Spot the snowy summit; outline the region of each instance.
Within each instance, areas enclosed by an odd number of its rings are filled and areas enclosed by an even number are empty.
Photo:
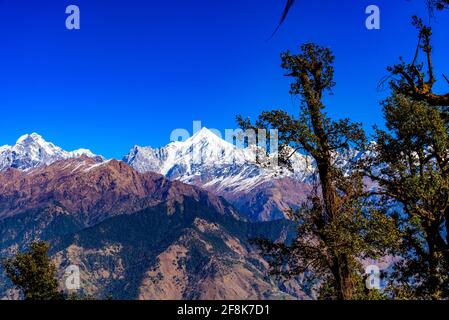
[[[0,171],[9,168],[14,168],[22,170],[26,170],[50,164],[56,161],[66,159],[77,157],[84,155],[90,157],[96,157],[90,150],[85,149],[81,149],[70,152],[64,150],[50,142],[45,141],[40,135],[36,133],[23,135],[19,138],[14,146],[0,146]]]

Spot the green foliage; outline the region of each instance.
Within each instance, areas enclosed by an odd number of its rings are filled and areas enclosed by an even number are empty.
[[[386,216],[370,202],[364,189],[363,176],[357,168],[357,163],[349,161],[345,166],[337,165],[339,154],[351,154],[354,149],[362,151],[366,143],[365,135],[360,124],[351,123],[349,119],[334,121],[326,115],[322,101],[324,94],[330,93],[335,85],[333,64],[334,58],[330,50],[313,44],[305,44],[298,55],[293,55],[289,52],[282,54],[282,66],[293,79],[290,89],[290,94],[299,95],[301,103],[299,117],[294,117],[281,110],[276,110],[262,113],[254,125],[240,116],[236,119],[244,130],[264,130],[277,129],[279,139],[279,163],[291,170],[290,159],[295,152],[303,152],[312,156],[316,164],[318,181],[315,191],[310,194],[308,201],[299,210],[290,212],[291,218],[298,222],[297,238],[290,244],[259,240],[258,243],[271,265],[273,274],[289,277],[304,273],[316,277],[321,284],[321,298],[353,299],[358,298],[357,289],[359,280],[363,271],[360,261],[364,258],[377,258],[387,253],[389,248],[397,244],[398,238],[392,219]]]
[[[22,297],[26,300],[95,300],[96,298],[90,295],[84,295],[76,293],[71,293],[67,294],[58,290],[58,284],[56,268],[48,255],[49,249],[49,244],[43,241],[36,241],[31,244],[28,251],[17,254],[15,257],[2,260],[2,265],[7,276],[16,288],[20,290]],[[111,294],[106,299],[112,299]]]
[[[400,230],[402,238],[401,255],[405,259],[397,263],[394,276],[399,286],[409,286],[416,297],[429,298],[441,298],[449,296],[449,249],[447,235],[449,223],[449,157],[448,114],[436,108],[428,106],[425,102],[415,101],[407,97],[395,95],[387,101],[384,111],[387,121],[388,133],[379,130],[377,134],[377,151],[379,155],[377,162],[388,165],[373,176],[383,188],[385,206],[391,203],[391,199],[401,204],[403,210],[394,216],[398,230]]]
[[[383,206],[401,207],[392,216],[401,236],[401,246],[398,254],[403,258],[396,264],[388,290],[393,297],[400,299],[440,299],[449,297],[449,119],[449,115],[445,101],[447,95],[437,95],[431,90],[436,80],[434,74],[431,53],[431,29],[423,24],[421,20],[415,17],[414,24],[419,29],[419,37],[422,41],[420,48],[426,55],[427,67],[415,66],[417,58],[410,64],[402,63],[389,69],[395,78],[391,81],[392,94],[384,103],[383,110],[388,131],[377,130],[376,137],[377,143],[373,148],[377,157],[369,160],[366,166],[371,178],[380,183]],[[370,169],[374,167],[381,169],[374,172]]]
[[[18,254],[13,258],[3,260],[2,263],[7,275],[15,286],[22,292],[23,296],[26,300],[59,300],[63,299],[63,295],[58,290],[58,283],[56,277],[56,269],[47,255],[49,248],[48,244],[44,242],[33,242],[28,252]]]
[[[433,48],[431,41],[432,33],[432,29],[424,24],[422,20],[414,15],[412,23],[418,31],[418,43],[415,55],[411,63],[406,63],[401,59],[400,63],[388,68],[388,70],[392,75],[390,83],[391,90],[397,94],[401,94],[416,101],[424,102],[433,107],[449,106],[449,93],[443,94],[437,94],[432,90],[437,80],[435,73],[432,56]],[[420,52],[425,55],[425,62],[419,62]],[[449,83],[449,79],[443,74],[444,80]]]

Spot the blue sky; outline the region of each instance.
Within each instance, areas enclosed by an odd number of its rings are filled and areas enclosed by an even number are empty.
[[[376,90],[379,80],[387,74],[385,67],[398,61],[399,55],[411,60],[416,44],[416,34],[410,23],[413,13],[427,17],[422,0],[298,0],[291,14],[277,35],[267,42],[278,21],[284,4],[282,0],[181,0],[166,1],[60,0],[0,0],[0,144],[12,144],[23,133],[36,132],[66,149],[88,148],[107,157],[121,158],[134,144],[160,146],[168,144],[171,131],[176,128],[191,129],[193,120],[201,120],[204,126],[218,129],[235,128],[235,114],[254,117],[263,109],[282,108],[295,113],[298,105],[288,94],[289,79],[283,77],[279,54],[288,49],[294,51],[304,42],[314,42],[331,48],[336,56],[336,86],[333,96],[326,99],[328,110],[333,117],[348,117],[364,123],[367,128],[382,123],[379,102],[388,92]],[[447,31],[449,26],[449,14],[443,13],[432,23],[435,29],[435,62],[439,72],[449,72]],[[381,31],[370,31],[365,28],[365,8],[372,3],[381,8]],[[65,8],[71,4],[79,5],[81,12],[81,31],[65,30]]]

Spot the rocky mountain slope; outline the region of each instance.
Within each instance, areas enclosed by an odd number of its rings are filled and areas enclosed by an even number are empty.
[[[114,215],[125,213],[132,213],[147,207],[164,202],[171,204],[182,200],[182,196],[190,196],[198,199],[207,195],[211,203],[219,212],[238,215],[230,205],[225,206],[221,199],[200,189],[189,186],[178,181],[169,181],[161,175],[150,172],[143,174],[139,173],[123,162],[115,160],[106,161],[96,158],[83,157],[58,161],[50,165],[27,171],[23,171],[9,168],[0,173],[0,218],[11,216],[29,209],[52,207],[58,206],[73,216],[81,223],[87,227]]]
[[[83,292],[99,297],[104,297],[111,293],[115,298],[132,299],[227,299],[302,298],[306,295],[300,290],[297,282],[279,283],[267,277],[267,265],[250,244],[249,239],[262,236],[274,239],[288,239],[293,233],[293,226],[288,221],[277,221],[254,224],[242,219],[234,208],[221,198],[199,188],[176,181],[171,181],[161,175],[153,173],[140,173],[121,161],[104,161],[98,158],[79,157],[55,162],[50,165],[24,171],[10,168],[0,172],[0,255],[7,256],[24,249],[32,240],[43,239],[52,243],[52,255],[61,272],[67,265],[76,264],[81,268]],[[0,297],[14,297],[14,292],[2,274],[0,280]]]
[[[164,204],[144,210],[132,215],[121,215],[107,220],[93,227],[59,239],[55,241],[54,256],[59,266],[63,268],[71,264],[80,265],[82,272],[82,282],[88,284],[84,292],[95,296],[110,294],[114,297],[122,299],[287,299],[306,297],[296,285],[295,290],[287,290],[273,279],[267,276],[267,264],[248,243],[249,239],[266,232],[280,238],[284,236],[281,225],[263,225],[259,226],[237,221],[231,217],[219,214],[202,203],[186,198],[181,211],[178,203],[172,214],[168,215],[169,208]]]

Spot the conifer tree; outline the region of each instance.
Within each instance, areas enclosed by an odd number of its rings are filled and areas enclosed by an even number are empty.
[[[58,291],[58,282],[56,276],[56,268],[48,256],[49,245],[44,242],[33,242],[30,247],[29,251],[22,253],[18,253],[15,257],[3,260],[2,263],[5,270],[6,274],[15,286],[19,289],[26,300],[58,300],[63,299],[63,294]]]

